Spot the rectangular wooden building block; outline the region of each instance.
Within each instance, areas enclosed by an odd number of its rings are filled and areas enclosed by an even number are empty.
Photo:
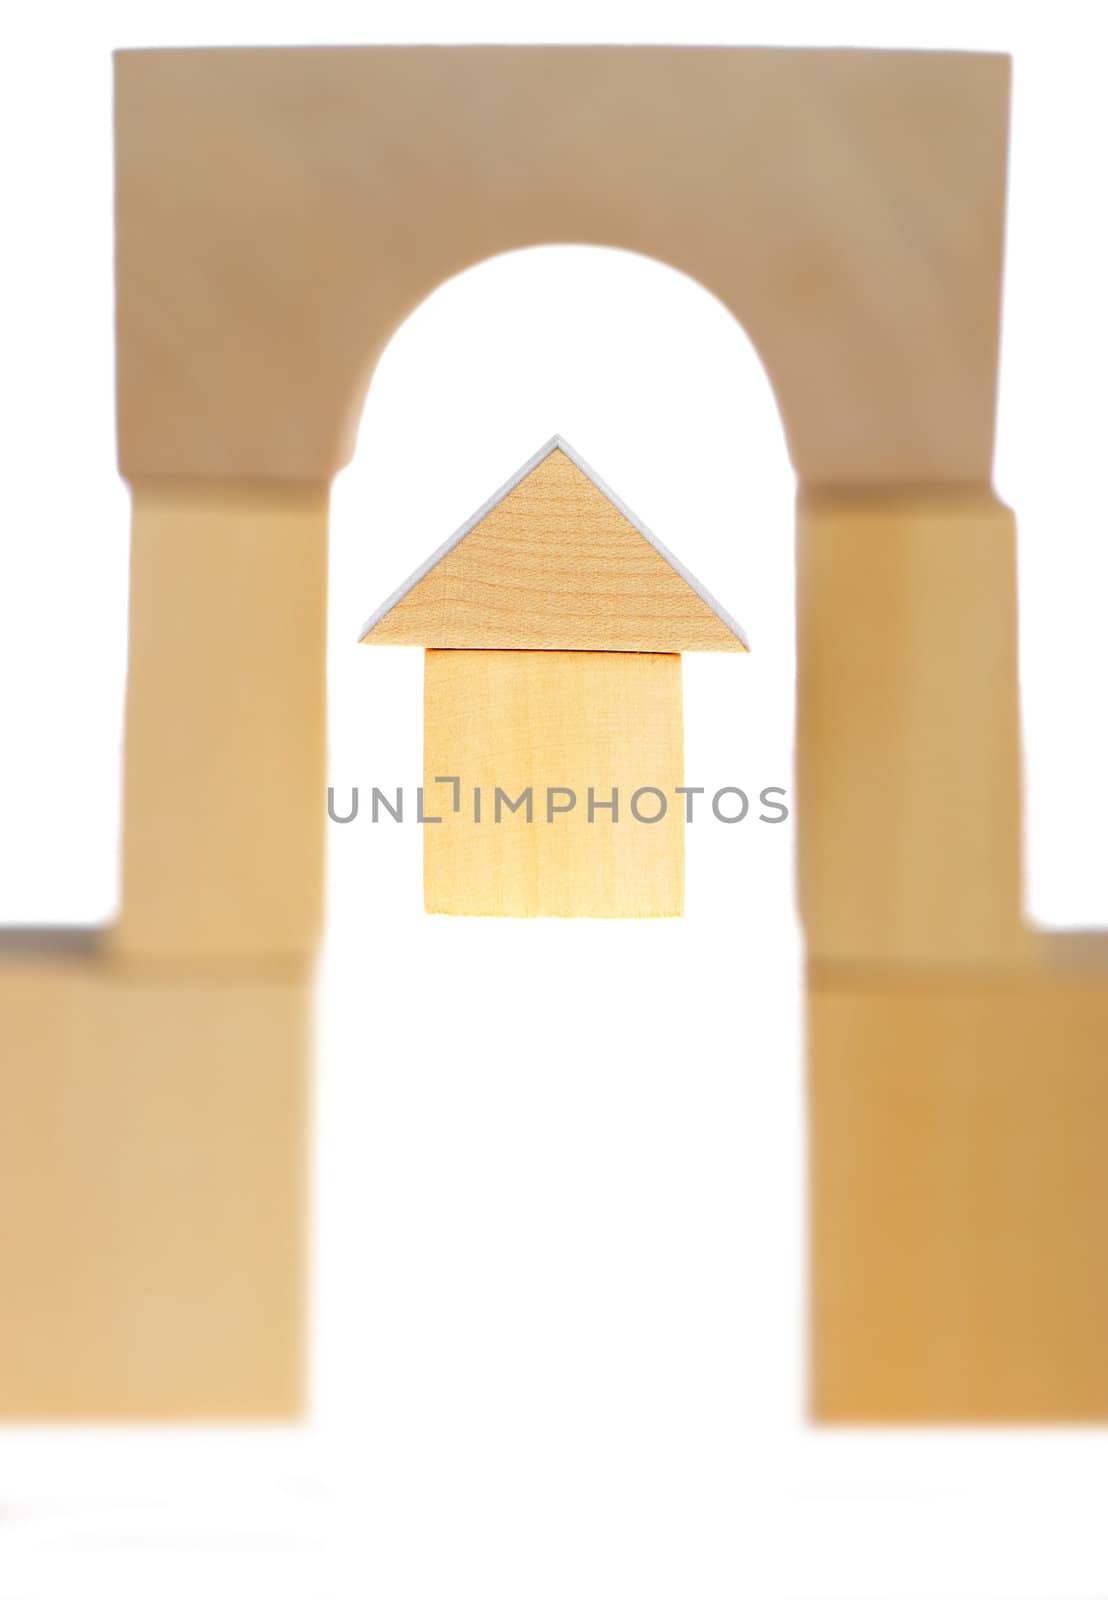
[[[321,929],[325,776],[325,672],[328,492],[304,488],[280,490],[204,485],[138,486],[134,490],[130,641],[126,718],[122,903],[114,947],[132,957],[298,955],[314,951]]]
[[[116,264],[120,461],[126,478],[329,480],[351,457],[367,377],[396,326],[437,286],[467,266],[541,241],[598,244],[642,253],[684,271],[714,292],[750,332],[778,396],[797,473],[810,482],[987,480],[993,456],[1010,64],[1002,55],[913,50],[503,46],[140,50],[116,54]]]
[[[428,650],[426,654],[424,781],[427,811],[443,820],[424,829],[425,901],[427,911],[478,915],[631,917],[680,915],[683,906],[684,808],[674,791],[683,781],[680,655],[553,651]],[[652,787],[665,796],[665,813],[656,821],[644,821],[661,811],[658,795],[638,792]],[[531,798],[529,822],[525,805],[508,809],[528,792]],[[480,790],[481,820],[474,820],[474,790]],[[455,789],[445,778],[457,778],[458,811],[453,810]],[[617,813],[608,805],[617,790]]]
[[[812,1409],[817,1420],[844,1422],[1108,1422],[1108,971],[1089,968],[954,982],[815,979],[809,1009],[810,1078]]]
[[[228,974],[205,980],[153,981],[117,970],[96,959],[4,960],[0,966],[0,1008],[6,1020],[0,1074],[0,1228],[0,1419],[211,1419],[294,1417],[304,1404],[306,1095],[308,991],[295,977]]]
[[[1021,786],[1016,609],[1016,541],[1013,514],[984,491],[935,491],[897,494],[804,494],[798,509],[797,733],[798,893],[809,953],[816,960],[876,965],[1005,964],[1020,958],[1025,939],[1021,918]]]

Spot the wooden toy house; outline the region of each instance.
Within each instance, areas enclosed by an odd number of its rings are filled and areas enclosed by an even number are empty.
[[[362,640],[425,647],[424,793],[441,821],[425,830],[425,904],[428,911],[514,916],[679,916],[683,903],[683,783],[681,652],[688,650],[747,651],[742,630],[563,439],[555,435],[367,621]]]

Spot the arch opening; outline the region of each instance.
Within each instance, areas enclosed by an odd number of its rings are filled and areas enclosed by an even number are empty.
[[[366,1471],[402,1525],[414,1500],[392,1475],[413,1415],[432,1417],[444,1462],[473,1438],[475,1393],[483,1394],[477,1476],[528,1525],[527,1495],[503,1465],[518,1448],[515,1383],[535,1361],[560,1374],[549,1392],[529,1386],[536,1428],[560,1430],[585,1403],[611,1408],[585,1476],[628,1482],[627,1516],[639,1522],[636,1494],[694,1508],[688,1461],[701,1460],[703,1494],[756,1465],[720,1461],[720,1441],[744,1432],[754,1441],[799,1425],[802,1403],[803,1278],[800,951],[794,911],[791,826],[725,825],[705,810],[687,830],[687,915],[677,922],[522,922],[423,916],[420,828],[368,808],[370,788],[412,790],[419,781],[422,651],[359,649],[363,618],[554,432],[565,436],[648,526],[749,629],[751,656],[685,655],[686,783],[791,790],[794,663],[793,480],[774,396],[753,347],[728,310],[698,283],[649,258],[595,247],[552,246],[496,257],[444,283],[399,329],[381,357],[368,392],[355,461],[335,483],[332,514],[329,779],[342,815],[355,785],[363,803],[354,825],[329,825],[328,920],[321,989],[315,1382],[320,1422],[371,1442]],[[677,1348],[696,1370],[697,1415],[660,1419],[673,1475],[650,1483],[624,1445],[652,1366]],[[598,1317],[587,1349],[574,1331],[583,1280]],[[368,987],[373,1025],[352,1021]],[[764,1287],[755,1308],[742,1286]]]

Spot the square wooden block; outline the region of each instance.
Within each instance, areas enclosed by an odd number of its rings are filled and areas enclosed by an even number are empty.
[[[1091,969],[938,980],[921,975],[894,983],[829,976],[816,981],[809,1008],[813,1410],[818,1420],[850,1422],[1103,1422],[1108,1419],[1108,1174],[1103,1150],[1108,1121],[1108,973]]]
[[[303,1407],[307,989],[295,978],[244,974],[144,980],[97,960],[5,961],[0,968],[0,999],[6,1022],[0,1077],[0,1273],[6,1310],[0,1320],[0,1417],[7,1419],[188,1419],[292,1417]]]
[[[426,910],[470,915],[634,917],[680,915],[683,907],[684,803],[673,791],[683,780],[680,655],[564,651],[430,650],[426,652],[424,784],[426,812],[443,819],[424,828]],[[666,810],[658,821],[644,821],[660,811],[659,796],[646,790],[662,791]],[[475,819],[474,790],[480,791],[480,820]],[[618,811],[608,808],[616,790]]]

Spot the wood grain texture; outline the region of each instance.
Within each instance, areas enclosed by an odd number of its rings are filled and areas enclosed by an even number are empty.
[[[120,464],[125,477],[327,481],[350,459],[367,382],[389,337],[420,301],[453,274],[501,252],[548,243],[595,244],[642,252],[694,277],[733,311],[757,346],[777,396],[795,468],[805,482],[989,481],[993,448],[1010,63],[1001,56],[936,52],[703,48],[388,48],[125,51],[115,57],[118,388]]]
[[[428,650],[426,655],[424,780],[429,812],[444,819],[424,831],[425,904],[428,911],[475,915],[633,917],[681,915],[683,900],[684,840],[683,802],[672,791],[683,782],[680,656],[615,653]],[[669,808],[658,822],[637,822],[630,811],[633,794],[646,785],[665,792]],[[502,806],[500,823],[495,820],[495,788],[514,801],[529,787],[533,794],[533,821]],[[547,787],[574,790],[576,807],[547,821]],[[619,790],[618,822],[600,808],[588,821],[588,787],[599,802]],[[453,789],[434,780],[448,775],[460,778],[460,811],[452,811]],[[643,796],[638,809],[649,817],[659,808],[656,797]],[[473,788],[482,790],[482,821],[473,821]]]
[[[1011,512],[986,492],[956,490],[864,495],[802,495],[798,511],[797,738],[798,893],[811,958],[878,965],[1006,964],[1019,956],[1026,937],[1021,914],[1021,772],[1018,693],[1015,524]]]
[[[100,959],[0,959],[0,1009],[5,1021],[0,1058],[0,1270],[5,1310],[0,1319],[0,1419],[227,1419],[294,1417],[304,1404],[306,1143],[309,993],[305,982],[281,974],[218,973],[206,979],[155,980]]]
[[[301,955],[315,949],[321,931],[324,809],[327,496],[326,490],[142,485],[134,489],[129,664],[126,713],[122,906],[114,937],[116,948],[136,957]]]
[[[1063,971],[1050,959],[1037,970],[949,981],[816,974],[809,1005],[810,1218],[813,1412],[819,1420],[885,1422],[1103,1422],[1108,1420],[1108,1195],[1108,968]]]
[[[745,642],[562,450],[554,448],[362,636],[365,643],[475,649],[674,652],[689,650],[746,651]]]

